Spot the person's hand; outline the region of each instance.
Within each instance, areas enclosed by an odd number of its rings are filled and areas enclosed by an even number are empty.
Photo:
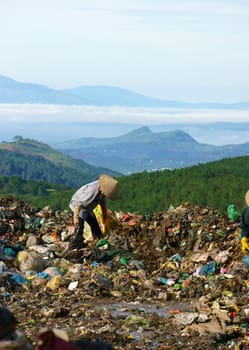
[[[248,239],[247,237],[243,237],[241,240],[241,249],[243,254],[247,254],[245,253],[249,252],[249,244]]]

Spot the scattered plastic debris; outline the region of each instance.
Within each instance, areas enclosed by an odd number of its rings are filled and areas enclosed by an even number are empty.
[[[48,206],[41,210],[13,197],[0,198],[0,298],[2,306],[7,306],[18,320],[18,329],[28,341],[27,347],[38,349],[51,349],[42,346],[37,339],[55,339],[62,349],[86,349],[86,339],[91,339],[92,343],[87,349],[191,349],[213,348],[218,349],[249,349],[249,314],[248,309],[249,287],[249,256],[241,254],[239,238],[239,216],[234,215],[234,208],[230,206],[229,215],[219,215],[215,209],[196,206],[186,203],[176,208],[172,204],[168,211],[142,215],[134,213],[109,212],[108,228],[103,226],[104,239],[95,242],[89,238],[89,232],[85,232],[87,244],[84,249],[68,251],[69,241],[73,234],[71,213],[67,211],[54,213]],[[61,337],[54,330],[60,329],[66,333],[66,338]],[[102,213],[98,213],[100,222]],[[46,333],[40,332],[45,327]]]

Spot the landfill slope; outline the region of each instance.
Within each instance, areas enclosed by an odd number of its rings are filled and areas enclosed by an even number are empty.
[[[95,242],[91,241],[81,250],[67,251],[72,233],[72,214],[67,211],[54,211],[47,207],[42,210],[13,197],[2,197],[0,201],[1,216],[0,223],[0,303],[7,306],[18,320],[18,328],[35,346],[38,332],[44,327],[64,329],[71,340],[84,339],[101,340],[113,345],[114,349],[245,349],[249,348],[248,263],[249,256],[241,254],[240,240],[239,217],[232,221],[227,215],[221,215],[213,208],[194,206],[189,203],[184,203],[179,207],[143,216],[136,213],[109,212],[109,229],[102,240]],[[84,233],[89,238],[89,231]]]

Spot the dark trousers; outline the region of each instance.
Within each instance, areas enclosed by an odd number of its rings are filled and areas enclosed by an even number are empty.
[[[89,225],[91,229],[92,234],[94,239],[99,239],[103,237],[102,232],[100,228],[97,220],[93,212],[87,212],[83,213],[83,218],[79,217],[79,228],[77,234],[78,235],[83,235],[84,229],[84,221],[86,221]]]

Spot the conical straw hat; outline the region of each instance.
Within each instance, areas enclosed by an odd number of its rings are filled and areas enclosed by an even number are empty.
[[[99,176],[99,181],[100,189],[107,198],[111,200],[116,200],[118,197],[118,181],[110,176],[105,174],[103,174]]]

